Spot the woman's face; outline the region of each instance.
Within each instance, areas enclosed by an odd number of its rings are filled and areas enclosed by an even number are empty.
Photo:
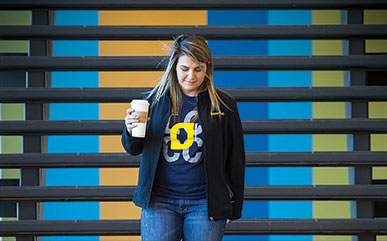
[[[196,96],[199,88],[203,82],[205,78],[205,74],[207,69],[206,63],[197,63],[189,57],[185,55],[181,55],[178,59],[176,70],[178,81],[181,89],[184,94],[188,96]]]

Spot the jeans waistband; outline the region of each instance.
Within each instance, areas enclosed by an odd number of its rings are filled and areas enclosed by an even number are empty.
[[[151,202],[160,202],[176,204],[183,204],[187,205],[191,204],[195,205],[199,204],[203,204],[207,203],[207,199],[175,199],[160,197],[154,196],[156,197],[151,197]]]

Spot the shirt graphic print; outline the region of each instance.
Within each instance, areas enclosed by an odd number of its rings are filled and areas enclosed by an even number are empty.
[[[165,136],[163,139],[163,154],[166,161],[170,162],[174,162],[178,160],[181,155],[185,161],[190,163],[194,163],[198,162],[202,155],[202,151],[198,151],[203,145],[203,141],[200,137],[202,133],[202,127],[197,123],[190,123],[190,120],[197,114],[197,110],[192,110],[184,117],[184,122],[175,124],[171,129],[167,124],[165,131]],[[196,154],[192,158],[190,154],[190,149],[193,145],[195,143],[197,148],[193,148],[193,152]],[[186,131],[185,135],[181,132]]]
[[[162,150],[158,164],[153,190],[153,195],[169,198],[186,199],[201,199],[206,197],[206,180],[204,168],[204,148],[203,131],[199,117],[194,122],[193,120],[197,113],[196,97],[184,96],[183,106],[179,116],[171,117],[164,131]]]

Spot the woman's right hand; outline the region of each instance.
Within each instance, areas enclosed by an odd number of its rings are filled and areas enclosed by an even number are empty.
[[[131,108],[129,108],[126,110],[127,114],[125,118],[125,123],[127,130],[130,135],[132,134],[132,129],[138,126],[135,124],[139,122],[139,116],[132,113],[136,111],[135,110]]]

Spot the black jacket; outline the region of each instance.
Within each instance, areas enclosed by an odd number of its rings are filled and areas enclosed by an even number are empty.
[[[218,94],[228,107],[221,105],[221,112],[212,113],[210,98],[207,90],[198,94],[198,112],[203,130],[204,148],[205,157],[204,158],[207,183],[207,200],[209,218],[212,220],[225,219],[237,219],[241,217],[244,188],[245,157],[242,127],[235,100],[230,96],[222,91],[218,90]],[[135,138],[130,136],[125,128],[122,135],[122,142],[123,146],[128,153],[135,155],[142,153],[142,159],[140,164],[138,185],[133,200],[136,205],[144,208],[148,206],[150,198],[156,170],[161,151],[164,132],[170,113],[171,104],[168,96],[163,96],[155,106],[151,107],[149,114],[150,120],[147,125],[146,138]]]

